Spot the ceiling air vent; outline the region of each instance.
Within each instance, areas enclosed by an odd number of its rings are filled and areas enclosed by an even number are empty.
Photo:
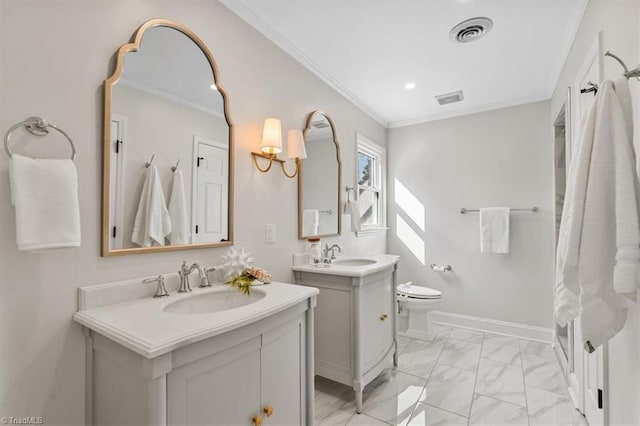
[[[438,95],[434,96],[440,105],[444,105],[462,101],[464,98],[462,90],[454,92]]]
[[[477,18],[472,18],[459,23],[450,31],[450,37],[453,42],[466,43],[480,39],[490,31],[493,25],[493,21],[491,19],[484,17],[475,17]]]

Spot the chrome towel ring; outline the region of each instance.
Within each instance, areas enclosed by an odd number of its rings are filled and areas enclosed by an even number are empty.
[[[66,137],[72,149],[71,160],[75,160],[76,152],[75,146],[70,136],[63,130],[41,117],[34,116],[28,118],[25,120],[12,126],[5,135],[4,146],[7,153],[10,158],[12,157],[12,153],[9,147],[9,142],[15,130],[23,126],[28,132],[36,136],[46,136],[49,132],[48,128],[52,128],[56,130]]]

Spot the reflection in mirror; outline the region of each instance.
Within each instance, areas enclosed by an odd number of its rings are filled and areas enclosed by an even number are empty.
[[[299,210],[298,214],[299,232],[299,238],[303,239],[313,236],[327,236],[341,234],[341,199],[339,190],[341,183],[341,170],[340,151],[335,131],[335,127],[330,117],[321,111],[315,111],[309,115],[304,133],[304,137],[307,157],[302,163],[298,184],[299,190]]]
[[[232,147],[232,128],[227,112],[226,97],[216,78],[217,71],[212,56],[200,39],[186,28],[166,20],[152,20],[140,27],[133,42],[120,48],[115,74],[105,82],[105,118],[103,242],[103,255],[230,244],[232,229],[231,205]]]

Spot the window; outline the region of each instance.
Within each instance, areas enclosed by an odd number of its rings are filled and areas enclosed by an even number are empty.
[[[357,197],[361,223],[361,230],[357,235],[384,232],[386,229],[386,201],[385,186],[386,172],[385,168],[386,164],[386,160],[385,149],[363,136],[357,133]]]

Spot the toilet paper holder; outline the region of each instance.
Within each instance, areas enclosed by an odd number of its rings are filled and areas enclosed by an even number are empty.
[[[451,272],[452,270],[452,266],[448,264],[446,265],[442,265],[442,266],[434,264],[431,264],[430,267],[433,270],[437,272]]]

